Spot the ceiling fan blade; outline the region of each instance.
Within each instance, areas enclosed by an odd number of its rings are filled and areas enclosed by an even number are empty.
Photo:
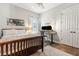
[[[37,3],[38,7],[45,8],[43,4],[44,3]]]

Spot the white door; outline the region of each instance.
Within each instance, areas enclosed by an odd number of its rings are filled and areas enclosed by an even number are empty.
[[[78,47],[78,43],[77,40],[78,42],[77,37],[77,19],[78,21],[77,16],[77,8],[73,7],[75,8],[72,8],[72,27],[73,25],[72,32],[72,38],[73,36],[72,45],[74,47]]]
[[[61,41],[63,44],[67,44],[66,33],[66,14],[62,13],[61,16],[62,14],[61,25],[62,23],[61,27],[61,31],[62,37]]]
[[[62,21],[61,25],[62,37],[62,43],[65,44],[75,47],[79,48],[79,7],[74,6],[74,7],[69,8],[63,11],[62,16],[61,23]]]
[[[62,43],[68,45],[72,46],[72,33],[71,33],[73,25],[72,27],[72,20],[71,13],[72,13],[70,9],[67,9],[62,12],[61,25],[61,31],[62,35],[61,33],[62,37]]]
[[[75,19],[73,23],[74,24],[75,22],[75,24],[74,28],[76,28],[72,30],[76,32],[72,34],[74,35],[72,36],[76,36],[74,37],[73,38],[73,46],[79,48],[79,6],[76,6],[74,9],[74,11],[75,15],[74,13],[75,17],[74,15]]]
[[[78,44],[79,40],[79,37],[78,39],[79,35],[79,24],[78,26],[79,22],[79,8],[78,10],[79,7],[75,6],[73,8],[72,6],[71,12],[72,10],[72,15],[71,13],[72,19],[72,27],[73,25],[72,30],[72,46],[78,48],[79,48],[79,42]]]
[[[77,46],[79,49],[79,8],[77,8],[77,32],[76,30],[77,36],[77,44],[78,42]]]

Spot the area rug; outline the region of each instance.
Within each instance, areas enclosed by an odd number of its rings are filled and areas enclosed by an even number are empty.
[[[41,49],[37,51],[37,52],[32,55],[33,56],[72,56],[72,55],[65,52],[56,48],[52,47],[49,45],[45,47],[44,48],[44,52],[41,51]]]

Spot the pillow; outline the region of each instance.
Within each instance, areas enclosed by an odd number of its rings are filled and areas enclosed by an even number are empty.
[[[14,30],[3,30],[3,35],[15,35],[16,33],[16,31]]]
[[[26,31],[24,30],[16,30],[16,35],[25,34],[26,34]]]

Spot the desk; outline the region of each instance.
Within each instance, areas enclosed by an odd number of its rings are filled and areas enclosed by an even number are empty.
[[[51,43],[53,43],[53,35],[57,33],[56,32],[52,30],[41,30],[41,35],[46,36],[44,35],[45,31],[48,35],[51,35]]]

